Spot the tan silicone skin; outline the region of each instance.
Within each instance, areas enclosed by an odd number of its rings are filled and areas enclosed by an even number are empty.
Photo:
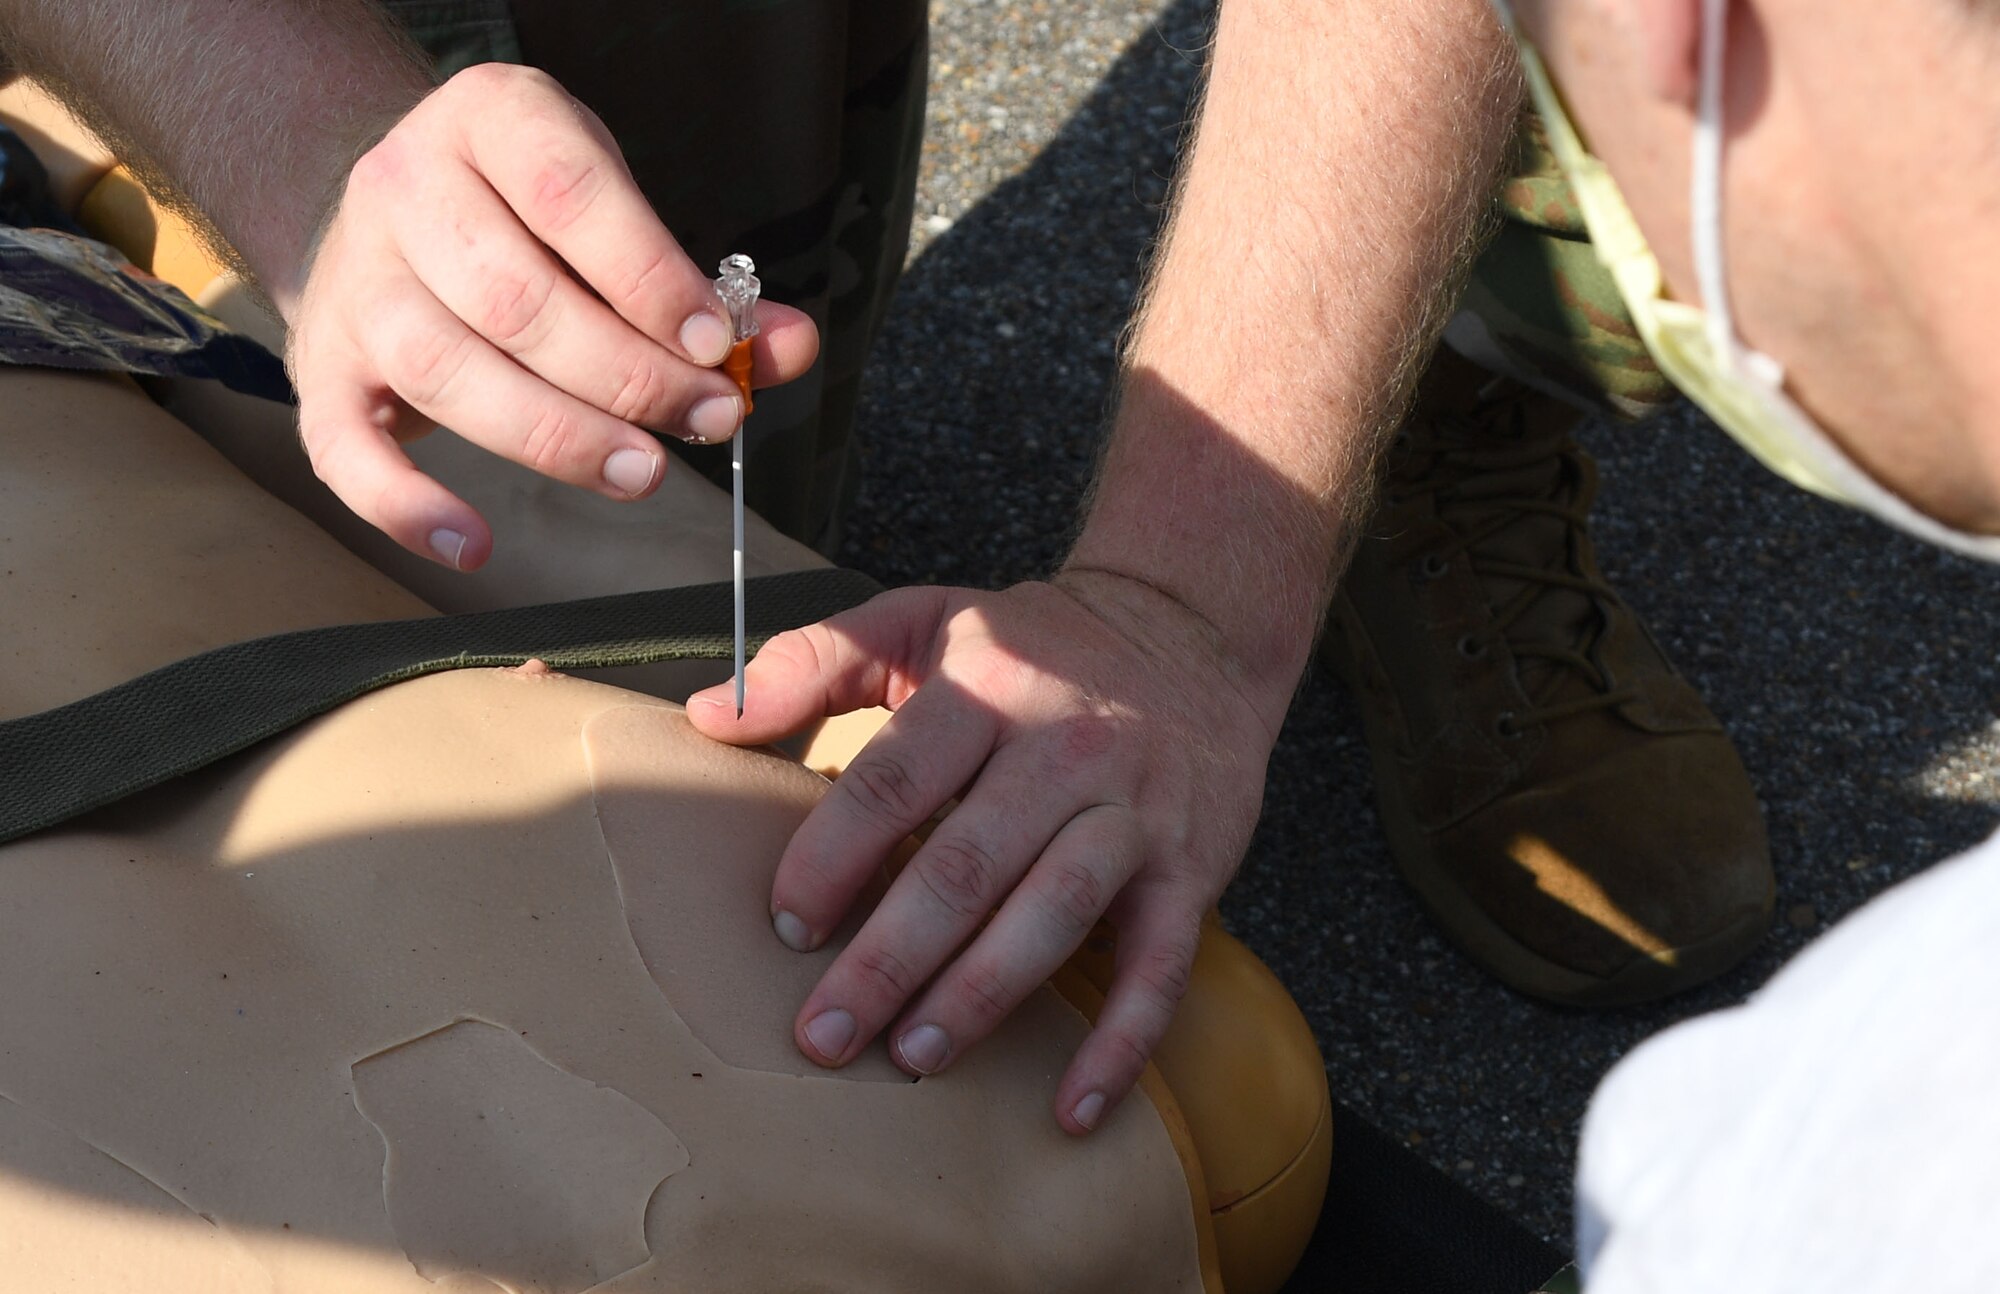
[[[94,236],[119,248],[135,263],[194,297],[225,271],[187,220],[168,213],[121,163],[98,180],[84,196],[76,212],[78,222]]]
[[[673,705],[546,672],[466,671],[388,688],[216,768],[0,851],[0,1271],[17,1288],[335,1291],[1201,1290],[1207,1284],[1189,1174],[1159,1108],[1141,1095],[1083,1142],[1062,1135],[1047,1110],[1051,1086],[1086,1025],[1048,990],[951,1074],[912,1084],[879,1053],[836,1075],[805,1063],[790,1043],[790,1017],[829,957],[786,952],[768,929],[769,870],[824,781],[789,760],[701,740]],[[411,611],[412,600],[255,488],[120,378],[0,371],[0,552],[7,553],[0,714],[28,713],[205,644],[307,623]]]
[[[118,164],[110,149],[81,124],[47,89],[28,77],[12,74],[0,67],[0,120],[20,134],[49,175],[51,196],[66,211],[75,212],[89,189]]]

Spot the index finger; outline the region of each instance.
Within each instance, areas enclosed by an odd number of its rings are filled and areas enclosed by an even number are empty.
[[[530,69],[487,65],[459,75],[491,78],[494,92],[514,99],[517,111],[470,113],[463,138],[468,160],[536,236],[566,262],[593,291],[636,328],[692,363],[708,366],[721,362],[734,339],[708,276],[692,262],[640,192],[614,142],[597,117],[545,74]]]

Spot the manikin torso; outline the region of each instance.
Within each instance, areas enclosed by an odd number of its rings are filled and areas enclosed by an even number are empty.
[[[1051,1086],[1086,1026],[1047,989],[947,1076],[913,1083],[876,1054],[837,1074],[815,1068],[790,1043],[790,1016],[832,954],[792,955],[769,934],[765,902],[779,849],[825,785],[796,763],[699,739],[676,707],[642,694],[532,670],[449,673],[377,691],[248,754],[0,851],[0,1268],[10,1289],[468,1294],[649,1290],[1190,1290],[1204,1286],[1185,1156],[1157,1106],[1138,1093],[1087,1141],[1064,1137],[1047,1111]],[[0,718],[47,709],[208,646],[309,625],[428,614],[427,608],[261,491],[124,380],[13,370],[0,384]]]

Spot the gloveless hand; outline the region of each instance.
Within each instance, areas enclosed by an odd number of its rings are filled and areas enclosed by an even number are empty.
[[[771,897],[774,926],[785,943],[803,951],[823,944],[894,847],[955,796],[959,798],[806,1000],[794,1023],[797,1045],[819,1064],[845,1065],[886,1028],[897,1063],[912,1073],[937,1073],[988,1034],[1075,950],[1100,916],[1117,927],[1116,974],[1100,1017],[1057,1087],[1054,1112],[1066,1130],[1086,1133],[1131,1088],[1166,1029],[1185,986],[1204,916],[1238,866],[1259,811],[1265,767],[1288,695],[1254,697],[1208,622],[1165,594],[1119,575],[1080,571],[994,593],[944,588],[897,589],[823,623],[773,638],[749,665],[747,710],[739,721],[727,686],[691,697],[688,716],[701,732],[734,743],[769,742],[828,715],[880,704],[896,712],[802,824],[781,860]]]
[[[728,439],[742,422],[741,394],[717,365],[733,340],[711,284],[649,208],[602,123],[543,72],[490,63],[466,70],[429,95],[354,164],[290,316],[289,362],[300,397],[300,434],[317,473],[350,508],[408,548],[464,570],[478,567],[490,552],[492,535],[477,511],[413,466],[398,444],[438,425],[548,476],[618,499],[640,499],[658,487],[669,456],[646,430],[703,442]],[[809,368],[819,345],[812,321],[795,309],[763,304],[754,365],[760,385],[787,381]]]

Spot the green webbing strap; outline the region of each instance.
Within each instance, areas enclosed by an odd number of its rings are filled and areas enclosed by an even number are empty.
[[[456,616],[338,626],[276,635],[222,647],[179,661],[66,706],[0,723],[0,842],[20,837],[210,764],[370,691],[404,680],[449,669],[516,666],[533,657],[565,669],[732,657],[732,586],[727,582]],[[778,632],[814,622],[868,599],[881,587],[859,572],[825,568],[749,580],[746,633],[752,649]]]

